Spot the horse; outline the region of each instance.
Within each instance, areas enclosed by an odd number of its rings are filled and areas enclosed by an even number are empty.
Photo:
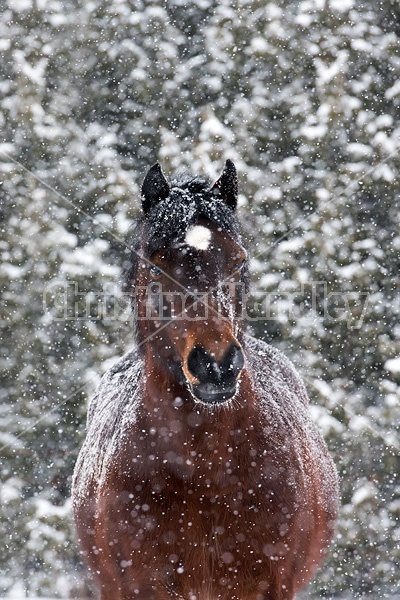
[[[249,286],[249,256],[237,217],[238,179],[234,163],[228,159],[218,180],[212,185],[208,178],[185,173],[168,180],[157,162],[147,173],[142,186],[143,217],[139,218],[124,266],[125,290],[131,296],[136,328],[136,347],[119,360],[104,376],[89,406],[86,438],[76,463],[73,481],[73,505],[77,534],[85,562],[98,584],[102,600],[291,600],[309,581],[326,555],[333,536],[338,507],[338,481],[336,469],[320,434],[309,415],[307,394],[303,382],[290,361],[277,349],[244,333],[243,303]]]

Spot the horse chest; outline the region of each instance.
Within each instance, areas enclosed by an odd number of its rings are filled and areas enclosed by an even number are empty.
[[[272,457],[261,451],[257,452],[252,443],[246,443],[241,448],[224,445],[208,444],[208,450],[203,453],[189,448],[181,452],[176,445],[170,444],[157,448],[152,447],[149,455],[147,442],[144,446],[131,444],[131,458],[118,468],[118,459],[114,463],[114,468],[107,482],[107,495],[103,498],[105,515],[113,512],[121,530],[130,532],[129,539],[146,540],[148,544],[171,544],[185,547],[192,555],[204,551],[204,544],[221,552],[244,552],[237,541],[246,541],[248,552],[253,554],[257,547],[259,552],[272,535],[284,536],[288,531],[290,520],[297,509],[296,494],[304,483],[297,470],[284,460],[284,456]],[[241,430],[236,440],[243,437]]]
[[[110,534],[106,540],[113,562],[124,566],[127,579],[138,581],[138,574],[146,573],[146,579],[154,584],[174,591],[177,597],[189,598],[193,590],[203,590],[198,598],[243,598],[245,589],[254,589],[254,581],[263,581],[275,563],[284,559],[289,547],[285,537],[293,519],[284,502],[277,502],[276,496],[265,488],[260,490],[246,489],[236,482],[218,493],[209,488],[191,484],[180,486],[180,492],[167,486],[161,492],[155,493],[151,482],[136,484],[134,493],[125,491],[112,497],[108,494],[103,513],[108,519]],[[157,490],[160,483],[156,481]]]
[[[200,526],[199,531],[204,532],[210,522],[223,521],[237,522],[244,518],[247,523],[264,522],[270,527],[269,513],[285,511],[292,514],[296,507],[296,494],[304,485],[304,476],[294,456],[290,443],[266,435],[258,415],[239,414],[237,420],[219,425],[198,414],[189,413],[181,418],[162,418],[149,421],[139,419],[137,425],[112,461],[106,485],[124,497],[128,494],[140,505],[153,506],[153,512],[165,519],[166,510],[171,515],[177,508],[190,515],[187,522],[194,522],[199,514],[200,520],[205,519],[205,525]],[[182,515],[175,514],[178,523]],[[161,506],[164,512],[161,516]]]

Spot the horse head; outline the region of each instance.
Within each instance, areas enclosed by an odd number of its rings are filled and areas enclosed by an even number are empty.
[[[159,164],[154,165],[147,174],[142,187],[142,203],[144,215],[138,227],[137,251],[139,255],[133,262],[129,272],[129,284],[134,291],[133,297],[137,320],[138,342],[151,353],[159,368],[166,369],[187,386],[195,400],[212,406],[235,397],[244,363],[244,354],[241,346],[243,297],[248,285],[248,259],[235,214],[238,195],[237,173],[234,164],[228,160],[220,177],[213,186],[206,178],[183,176],[168,183]]]

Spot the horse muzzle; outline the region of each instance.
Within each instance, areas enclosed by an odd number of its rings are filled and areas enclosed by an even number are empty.
[[[234,397],[238,388],[238,383],[228,387],[221,387],[208,383],[203,383],[205,384],[190,385],[191,391],[197,400],[205,404],[212,404],[212,405],[224,403]]]
[[[188,356],[186,367],[189,377],[187,377],[192,394],[200,403],[214,405],[223,403],[234,397],[238,389],[240,374],[244,366],[244,356],[242,348],[238,345],[232,343],[226,351],[221,360],[218,361],[201,346],[197,345],[193,347]]]

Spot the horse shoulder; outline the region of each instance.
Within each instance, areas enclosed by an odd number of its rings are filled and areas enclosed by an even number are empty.
[[[246,335],[246,347],[250,360],[253,380],[258,398],[260,420],[264,425],[265,438],[269,444],[274,440],[272,455],[277,457],[279,466],[287,461],[293,468],[293,490],[300,484],[299,477],[307,490],[307,494],[321,502],[329,515],[336,514],[337,508],[338,476],[337,472],[322,435],[312,418],[309,409],[309,400],[303,381],[291,361],[278,350],[259,340]]]
[[[309,403],[309,398],[303,381],[297,370],[293,364],[281,351],[261,340],[245,334],[244,338],[246,351],[249,357],[252,372],[256,386],[267,391],[273,385],[283,387],[285,395],[290,395],[306,407]]]
[[[123,430],[135,422],[140,398],[142,366],[141,358],[136,351],[131,351],[122,358],[108,371],[104,375],[94,395],[89,403],[86,438],[78,457],[73,476],[73,501],[75,506],[83,505],[88,498],[93,498],[106,473],[117,447],[123,436]]]

